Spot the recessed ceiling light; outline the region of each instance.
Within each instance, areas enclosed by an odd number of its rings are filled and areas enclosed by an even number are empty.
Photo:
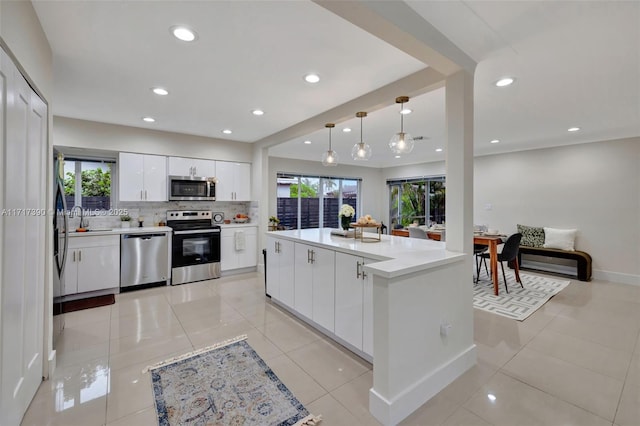
[[[489,142],[492,144],[496,144],[500,142],[500,140],[496,139],[492,140]]]
[[[259,109],[256,109],[252,111],[252,114],[257,116],[261,116],[264,115],[264,111]]]
[[[170,28],[171,32],[174,36],[180,40],[188,42],[194,41],[197,37],[197,34],[192,30],[186,27],[182,26],[175,26]]]
[[[515,79],[511,77],[505,77],[495,82],[495,85],[498,87],[505,87],[510,85],[514,83]]]
[[[405,108],[401,110],[400,113],[401,114],[405,115],[408,114],[412,113],[412,110],[408,108]]]
[[[143,117],[143,121],[151,123],[157,121],[154,118],[150,117]]]
[[[435,151],[437,152],[441,152],[444,150],[441,148],[436,148]]]
[[[161,96],[165,96],[169,94],[169,92],[165,89],[161,87],[156,87],[151,90],[156,94]]]
[[[352,132],[351,131],[352,129],[348,127],[344,127],[342,131],[346,133]]]
[[[397,159],[401,158],[401,156],[399,155],[395,155],[396,160]]]
[[[304,144],[310,144],[313,143],[309,140],[306,140],[305,139]]]
[[[566,129],[570,132],[575,132],[580,130],[580,127],[573,127]]]
[[[316,74],[315,73],[311,73],[304,76],[304,80],[309,83],[316,83],[320,81],[320,77]]]
[[[227,134],[231,134],[232,132],[233,131],[229,129],[226,129],[222,130],[222,133]]]

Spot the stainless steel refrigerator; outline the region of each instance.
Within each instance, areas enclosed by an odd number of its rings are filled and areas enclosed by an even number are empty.
[[[68,249],[68,217],[64,191],[64,156],[60,153],[56,153],[54,160],[54,191],[55,195],[54,199],[53,226],[53,240],[54,248],[53,253],[54,259],[53,288],[53,348],[56,348],[58,338],[64,327],[64,316],[62,312],[62,299],[64,292],[64,275]]]

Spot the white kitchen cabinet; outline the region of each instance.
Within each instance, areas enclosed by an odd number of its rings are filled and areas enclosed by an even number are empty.
[[[154,155],[126,153],[120,153],[118,166],[119,168],[119,197],[120,201],[167,201],[167,164],[166,157]]]
[[[221,270],[225,271],[242,268],[255,267],[257,264],[257,227],[253,226],[244,226],[242,227],[222,228],[221,235]]]
[[[216,175],[217,180],[216,187],[216,201],[251,201],[251,165],[247,163],[243,163],[220,161],[216,161]]]
[[[181,157],[169,157],[168,162],[168,175],[177,176],[187,176],[210,177],[216,177],[216,161]]]
[[[340,253],[336,253],[335,288],[335,334],[359,350],[363,350],[363,340],[367,340],[368,346],[372,336],[363,339],[363,332],[371,333],[372,324],[364,325],[365,311],[364,307],[365,285],[371,285],[369,275],[363,271],[363,265],[374,261],[363,257]],[[368,316],[372,318],[372,312],[367,312]],[[365,291],[369,294],[370,290]]]
[[[295,310],[330,331],[334,332],[334,290],[335,256],[334,251],[303,244],[295,243],[294,300],[294,306]]]
[[[107,236],[86,236],[72,237],[69,241],[65,274],[64,295],[74,294],[119,287],[120,283],[120,238],[117,234]]]
[[[267,241],[267,293],[273,298],[279,301],[290,308],[294,308],[294,243],[290,241],[268,236]]]
[[[373,357],[373,339],[374,335],[373,330],[373,278],[371,274],[365,275],[363,291],[363,352],[372,357]],[[367,264],[369,261],[365,259]]]

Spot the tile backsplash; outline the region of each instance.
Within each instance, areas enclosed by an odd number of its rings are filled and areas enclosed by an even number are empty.
[[[120,212],[125,213],[132,217],[132,222],[131,226],[138,226],[138,220],[140,217],[144,218],[144,226],[152,226],[156,224],[160,221],[166,222],[166,212],[169,210],[209,210],[223,213],[226,219],[232,219],[237,214],[241,213],[249,216],[250,222],[259,223],[258,212],[258,201],[244,202],[228,202],[220,201],[212,202],[194,201],[190,202],[182,201],[172,201],[170,202],[119,202],[118,207],[113,209],[114,214],[110,215],[106,211],[104,215],[96,214],[93,210],[91,216],[85,216],[85,223],[88,219],[88,228],[116,228],[120,227]],[[70,217],[69,227],[72,229],[79,227],[80,217],[78,216]]]

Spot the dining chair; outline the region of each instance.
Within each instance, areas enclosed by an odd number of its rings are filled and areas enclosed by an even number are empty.
[[[514,267],[514,271],[516,282],[520,283],[522,288],[524,288],[519,275],[518,254],[520,243],[522,237],[522,233],[515,233],[508,237],[504,245],[501,253],[498,253],[497,260],[501,264],[502,273],[506,291],[508,294],[508,290],[504,266],[503,262],[511,262]],[[490,258],[490,253],[485,252],[479,255],[485,260]]]
[[[409,237],[414,238],[424,239],[428,239],[428,238],[425,231],[417,227],[408,227],[409,235]]]
[[[476,272],[475,283],[479,282],[479,275],[482,263],[484,263],[486,273],[489,275],[486,259],[481,257],[481,253],[482,254],[488,251],[488,246],[481,244],[474,244],[473,250],[474,250],[473,254],[474,254],[476,265]]]

